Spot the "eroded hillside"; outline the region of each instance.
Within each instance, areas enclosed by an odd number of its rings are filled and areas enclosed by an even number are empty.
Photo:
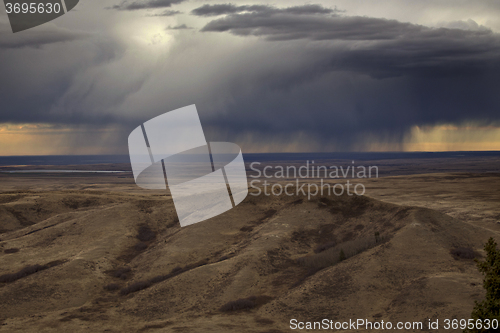
[[[310,200],[300,197],[249,197],[236,208],[210,220],[183,228],[179,226],[171,199],[161,195],[136,195],[103,191],[51,191],[0,194],[0,216],[2,220],[0,281],[0,330],[29,332],[78,331],[141,332],[287,332],[292,317],[301,321],[362,319],[393,321],[422,321],[427,318],[468,318],[475,299],[482,298],[481,278],[472,260],[450,253],[454,249],[470,249],[480,256],[482,244],[489,236],[486,231],[429,209],[399,206],[364,197],[320,197]]]

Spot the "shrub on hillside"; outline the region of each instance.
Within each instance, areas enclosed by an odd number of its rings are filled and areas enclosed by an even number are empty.
[[[346,256],[342,248],[339,253],[339,262],[345,260],[346,258]]]
[[[323,269],[336,264],[353,256],[376,246],[388,240],[389,239],[377,233],[374,237],[362,237],[349,241],[340,243],[323,251],[319,252],[315,250],[315,254],[299,258],[296,261],[297,264],[306,268],[306,274],[299,278],[291,287],[295,287],[301,284],[306,278],[315,274],[319,271]]]
[[[155,232],[151,230],[148,226],[140,226],[136,238],[143,242],[147,242],[153,240],[156,236]]]
[[[131,272],[131,268],[127,267],[121,267],[114,271],[113,276],[121,279],[124,280],[128,278],[128,274],[127,273]]]
[[[23,268],[19,271],[15,273],[1,275],[0,278],[0,282],[5,283],[13,282],[17,280],[45,269],[50,267],[44,265],[40,265],[36,264],[36,265],[27,266]]]
[[[138,252],[145,251],[143,250],[147,249],[148,245],[145,243],[143,242],[139,242],[134,245],[134,250]]]
[[[486,332],[497,332],[499,329],[486,328],[486,320],[490,320],[490,324],[494,320],[500,321],[500,251],[497,247],[497,243],[491,237],[484,247],[486,253],[486,257],[485,261],[480,261],[476,260],[479,271],[484,275],[483,286],[486,291],[486,299],[480,302],[475,301],[475,306],[471,315],[474,323],[481,321],[482,325],[481,329],[475,328],[471,329],[467,329],[463,332],[473,333]]]
[[[338,244],[334,241],[331,241],[326,243],[318,245],[314,250],[314,253],[319,253],[329,249],[336,246]]]
[[[178,266],[172,269],[170,273],[156,276],[148,280],[144,281],[139,281],[132,284],[126,287],[121,290],[121,294],[125,295],[145,289],[153,285],[154,284],[159,283],[174,277],[182,273],[186,272],[190,270],[207,264],[209,260],[205,259],[192,264],[187,265],[183,267]]]
[[[123,295],[127,295],[131,293],[139,291],[147,288],[151,286],[151,282],[149,281],[138,281],[131,284],[126,287],[121,289],[120,294]]]
[[[476,258],[476,254],[472,248],[468,247],[459,247],[451,250],[450,249],[450,254],[456,259],[472,259]]]
[[[317,271],[335,264],[339,262],[341,258],[346,259],[373,247],[379,244],[381,238],[377,240],[373,237],[362,237],[357,239],[340,243],[335,246],[316,254],[303,257],[297,259],[297,263],[302,266],[312,269],[312,271]],[[341,256],[341,251],[344,254]]]

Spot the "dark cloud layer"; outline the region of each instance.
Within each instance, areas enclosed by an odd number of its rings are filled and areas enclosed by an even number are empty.
[[[292,13],[281,11],[275,12],[259,12],[244,14],[233,14],[210,22],[201,30],[205,32],[229,32],[235,35],[244,36],[257,36],[276,41],[281,40],[309,39],[314,40],[379,40],[394,39],[409,34],[417,34],[422,31],[423,27],[413,25],[392,20],[363,17],[355,17],[312,15],[303,13]]]
[[[270,7],[244,12],[228,6],[225,17],[211,21],[202,28],[201,32],[226,32],[240,37],[256,36],[269,43],[269,48],[285,46],[299,53],[306,49],[301,65],[288,73],[268,72],[255,82],[247,82],[246,93],[239,98],[232,97],[232,105],[227,108],[225,120],[213,119],[211,123],[215,133],[222,128],[231,128],[235,132],[249,130],[263,135],[271,133],[288,133],[297,130],[313,133],[319,140],[343,142],[347,147],[363,134],[389,135],[399,140],[412,125],[473,121],[500,121],[500,98],[494,91],[500,84],[500,36],[485,28],[471,30],[435,28],[378,18],[346,16],[333,13],[309,12],[300,6],[281,9]],[[216,13],[218,7],[202,6],[197,13]],[[256,115],[255,109],[262,110],[262,114]]]
[[[329,14],[339,11],[336,9],[331,9],[318,5],[313,4],[279,9],[275,7],[267,5],[246,5],[238,6],[231,4],[221,4],[211,5],[207,4],[192,10],[191,14],[199,16],[215,16],[245,12],[250,12],[259,13],[264,15],[268,15],[280,13],[297,14]]]
[[[111,7],[112,9],[121,10],[127,10],[132,11],[130,10],[151,9],[156,9],[161,8],[170,7],[174,4],[178,4],[186,0],[149,0],[147,1],[132,1],[134,2],[127,1],[123,1],[121,4]]]
[[[270,7],[249,13],[239,14],[230,14],[222,18],[211,21],[202,28],[202,32],[227,32],[239,36],[257,36],[269,41],[291,41],[295,40],[332,41],[330,69],[358,71],[381,77],[408,74],[431,74],[435,71],[441,74],[466,73],[472,73],[490,66],[498,67],[500,59],[500,36],[487,29],[466,30],[442,28],[438,29],[386,19],[337,15],[313,15],[306,8],[311,5],[278,9]],[[316,6],[316,14],[321,14],[321,6]]]

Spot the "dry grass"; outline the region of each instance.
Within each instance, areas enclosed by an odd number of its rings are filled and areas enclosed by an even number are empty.
[[[318,253],[297,259],[297,263],[302,266],[310,268],[317,268],[322,269],[326,267],[331,266],[339,262],[340,256],[340,252],[343,251],[346,259],[362,252],[378,244],[374,237],[363,237],[338,244]]]
[[[148,280],[140,281],[135,282],[124,288],[119,292],[123,295],[125,295],[145,289],[153,285],[154,284],[159,283],[174,277],[182,273],[186,272],[190,270],[207,264],[208,260],[205,259],[195,263],[182,267],[178,266],[172,269],[170,273],[156,276]]]
[[[103,288],[106,290],[111,291],[115,291],[120,289],[120,286],[119,285],[115,283],[110,283],[112,284],[105,285]]]
[[[387,241],[388,238],[377,234],[376,236],[362,237],[352,240],[340,243],[330,247],[325,244],[321,245],[320,248],[328,248],[318,253],[319,247],[315,249],[315,254],[296,259],[296,263],[306,268],[308,273],[291,286],[294,287],[300,284],[308,277],[323,269],[334,265],[340,262]]]

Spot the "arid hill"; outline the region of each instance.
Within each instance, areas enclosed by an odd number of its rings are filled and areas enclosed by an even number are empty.
[[[316,197],[310,201],[302,197],[250,196],[236,208],[210,220],[183,228],[179,226],[172,201],[168,196],[152,192],[134,193],[90,190],[66,191],[34,191],[0,192],[0,332],[290,332],[290,319],[306,322],[327,319],[338,321],[356,320],[428,322],[428,318],[435,319],[469,318],[475,300],[483,298],[482,280],[471,258],[482,255],[482,245],[493,232],[435,210],[387,203],[367,197]]]

